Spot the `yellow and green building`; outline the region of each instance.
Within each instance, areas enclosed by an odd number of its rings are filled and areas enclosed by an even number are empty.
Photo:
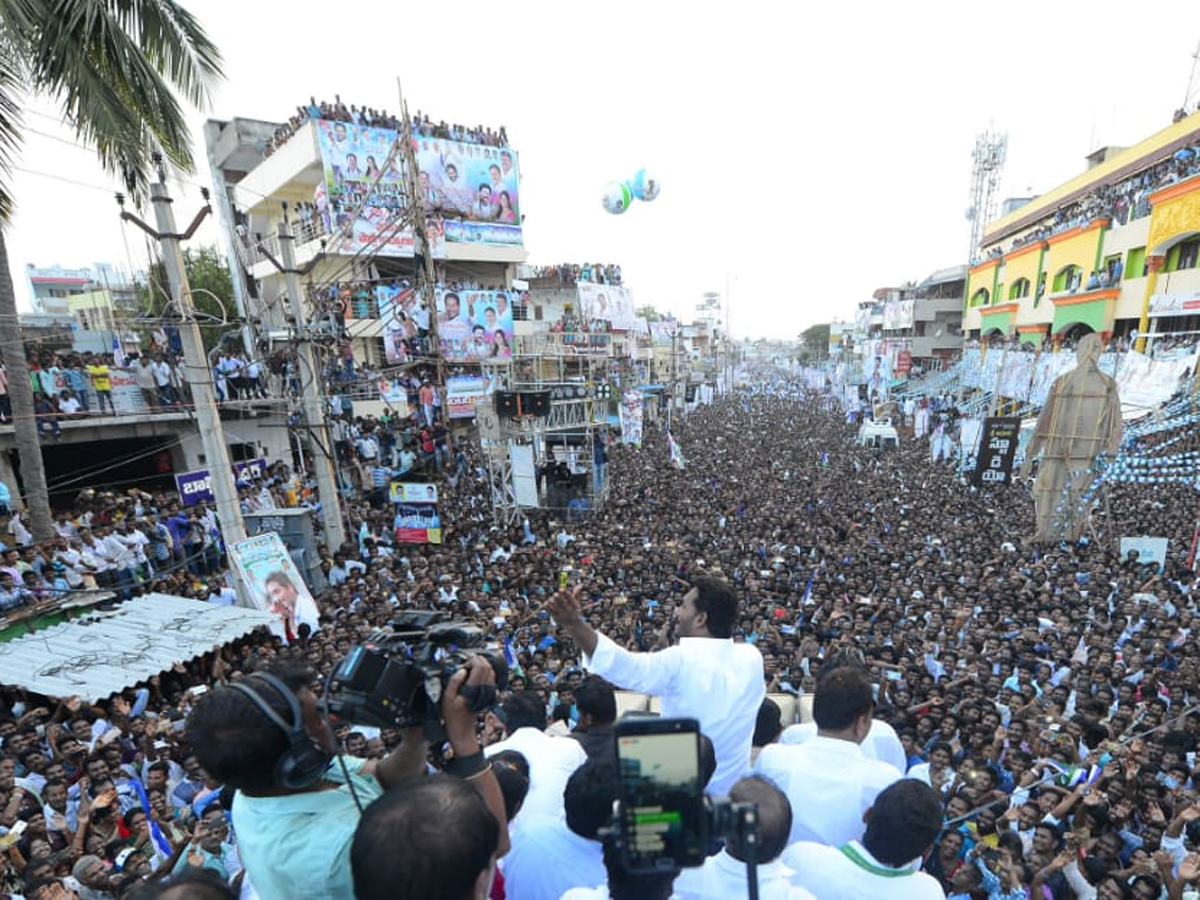
[[[989,224],[981,246],[982,258],[968,268],[963,327],[970,338],[1015,337],[1038,346],[1047,336],[1056,342],[1094,331],[1106,337],[1138,333],[1200,330],[1200,174],[1189,174],[1189,162],[1200,159],[1200,111],[1129,148],[1104,150],[1088,158],[1093,164],[1085,172]],[[1122,185],[1129,204],[1124,213],[1111,214],[1112,191]],[[1103,210],[1061,221],[1063,211]]]

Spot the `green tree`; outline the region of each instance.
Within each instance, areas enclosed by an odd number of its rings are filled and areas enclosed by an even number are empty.
[[[104,169],[121,177],[135,202],[146,195],[153,170],[153,155],[160,152],[172,165],[189,172],[194,167],[189,132],[183,105],[206,106],[212,86],[222,77],[220,53],[195,18],[173,0],[0,0],[0,351],[8,368],[10,395],[31,531],[41,541],[53,535],[44,465],[35,424],[33,402],[3,231],[14,210],[10,177],[22,140],[21,109],[36,95],[59,103],[64,122],[72,128],[78,141],[93,147]]]
[[[232,323],[237,314],[230,271],[224,257],[216,247],[208,246],[183,250],[184,265],[194,307],[204,341],[206,350],[210,350],[237,326]],[[152,317],[179,318],[178,310],[170,309],[168,282],[163,264],[159,261],[152,264],[147,284],[139,285],[140,308]]]
[[[828,353],[830,330],[830,324],[819,324],[810,327],[800,334],[801,348],[801,357],[814,360],[826,357]]]
[[[635,315],[644,319],[648,322],[658,322],[663,321],[666,317],[662,314],[652,305],[646,305],[635,310]]]

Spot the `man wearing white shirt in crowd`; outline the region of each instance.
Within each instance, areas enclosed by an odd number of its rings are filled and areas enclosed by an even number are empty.
[[[683,870],[675,880],[673,897],[677,900],[708,900],[712,898],[739,898],[747,896],[747,861],[752,851],[757,861],[756,872],[760,899],[765,900],[815,900],[808,891],[791,884],[792,871],[778,859],[787,846],[792,823],[792,811],[788,799],[778,787],[760,776],[750,776],[737,782],[730,791],[730,800],[736,803],[753,803],[757,806],[759,844],[754,848],[747,847],[740,835],[729,836],[721,852],[707,860],[700,868]]]
[[[489,758],[505,750],[513,750],[522,754],[529,764],[529,788],[521,813],[527,817],[539,814],[561,815],[563,803],[563,791],[571,774],[586,761],[586,754],[579,742],[563,737],[554,737],[543,733],[548,724],[544,706],[539,695],[533,691],[516,693],[488,716],[499,720],[506,738],[485,748],[485,755]]]
[[[955,780],[955,772],[952,766],[953,750],[950,744],[940,741],[935,743],[929,752],[929,761],[915,765],[908,772],[909,777],[916,779],[935,788],[942,795],[948,794]]]
[[[173,402],[174,398],[170,388],[171,382],[171,367],[159,356],[150,366],[161,404],[167,404]]]
[[[70,518],[68,512],[59,510],[55,515],[55,519],[53,527],[57,535],[65,541],[78,535],[78,528]]]
[[[709,785],[710,794],[722,796],[749,770],[752,738],[759,707],[765,695],[763,659],[756,646],[732,641],[732,633],[738,618],[738,600],[732,588],[719,578],[699,577],[675,609],[675,623],[680,643],[658,653],[631,653],[584,622],[580,603],[581,587],[556,593],[547,604],[556,622],[569,633],[584,656],[584,667],[619,687],[660,697],[663,717],[692,717],[699,721],[702,732],[713,742],[718,767]]]
[[[33,543],[33,536],[22,520],[23,510],[13,510],[8,528],[9,531],[18,546],[25,546]]]
[[[861,834],[864,813],[871,807],[880,791],[904,776],[894,766],[866,757],[859,745],[869,732],[874,706],[871,684],[865,670],[856,666],[842,666],[821,672],[817,682],[812,712],[818,728],[816,735],[800,745],[774,745],[763,748],[756,763],[757,770],[780,786],[791,802],[793,812],[792,841],[812,841],[837,847]]]
[[[890,764],[902,774],[907,770],[907,757],[899,737],[890,724],[873,717],[867,737],[859,744],[865,756]],[[827,671],[842,665],[857,665],[865,668],[862,652],[855,648],[839,648],[823,661],[820,671]],[[781,744],[800,744],[817,734],[816,722],[808,722],[789,726],[780,737]]]
[[[929,853],[942,826],[942,807],[934,789],[913,779],[904,779],[883,790],[865,817],[866,827],[861,842],[852,840],[833,846],[805,841],[794,844],[783,853],[783,862],[793,870],[792,881],[822,900],[943,900],[945,895],[936,879],[920,870],[923,859]]]
[[[529,814],[528,798],[510,824],[511,849],[500,864],[504,875],[506,896],[520,900],[558,900],[573,888],[590,888],[605,881],[607,877],[599,831],[611,825],[612,809],[618,793],[618,779],[615,761],[598,759],[586,762],[572,773],[560,798],[560,810],[555,814]],[[580,746],[568,737],[551,739]]]

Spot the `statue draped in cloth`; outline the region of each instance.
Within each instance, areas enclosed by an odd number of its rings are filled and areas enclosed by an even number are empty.
[[[1037,522],[1036,541],[1042,543],[1078,540],[1085,524],[1087,511],[1083,507],[1084,495],[1094,480],[1093,464],[1100,452],[1115,453],[1120,444],[1123,426],[1116,382],[1097,368],[1102,345],[1097,334],[1089,334],[1078,343],[1076,367],[1058,378],[1040,415],[1027,449],[1020,475],[1027,477],[1035,457],[1041,454],[1041,462],[1033,491]]]

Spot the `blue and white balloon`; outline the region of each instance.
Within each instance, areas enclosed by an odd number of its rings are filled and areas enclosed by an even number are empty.
[[[631,204],[632,198],[630,189],[626,184],[614,181],[606,185],[602,197],[602,203],[606,211],[611,214],[617,215],[624,214]]]
[[[638,199],[647,202],[653,201],[658,196],[661,186],[659,180],[652,174],[647,172],[646,168],[641,168],[636,172],[631,180],[631,187],[633,196]]]

